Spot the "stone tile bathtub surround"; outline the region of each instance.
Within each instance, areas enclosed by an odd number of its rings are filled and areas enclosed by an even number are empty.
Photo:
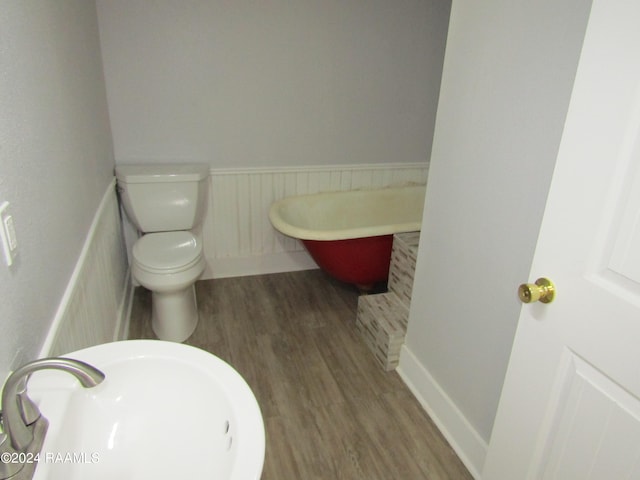
[[[366,344],[373,353],[379,364],[387,371],[393,370],[398,366],[400,351],[406,335],[416,263],[420,232],[409,232],[394,235],[388,286],[389,292],[375,295],[364,295],[359,297],[356,321],[356,325]]]
[[[395,293],[401,302],[408,308],[410,306],[415,272],[419,241],[420,239],[420,232],[407,232],[409,233],[395,234],[391,259],[388,287],[391,292]]]
[[[405,338],[409,311],[393,292],[359,297],[356,324],[366,344],[373,353],[379,364],[387,371],[395,369],[398,364],[400,351]]]

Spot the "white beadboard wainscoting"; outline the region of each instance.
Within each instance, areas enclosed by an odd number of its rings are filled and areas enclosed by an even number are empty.
[[[395,163],[368,165],[335,165],[314,167],[230,169],[214,169],[210,170],[209,201],[202,228],[203,242],[207,266],[202,278],[208,279],[318,268],[299,241],[282,235],[271,226],[268,216],[270,205],[275,201],[288,196],[321,192],[384,187],[412,183],[426,183],[428,171],[428,162],[416,163]]]
[[[81,253],[40,354],[41,357],[60,355],[86,347],[126,338],[128,331],[128,321],[133,289],[131,284],[115,186],[115,177],[107,188],[93,221]]]

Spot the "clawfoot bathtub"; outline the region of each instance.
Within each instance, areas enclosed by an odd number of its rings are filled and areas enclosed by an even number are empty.
[[[341,281],[355,284],[362,290],[370,289],[374,284],[387,279],[392,245],[393,233],[420,231],[425,193],[425,185],[414,185],[401,187],[333,192],[287,197],[276,202],[270,208],[269,217],[272,224],[281,233],[301,240],[312,257],[321,269]]]

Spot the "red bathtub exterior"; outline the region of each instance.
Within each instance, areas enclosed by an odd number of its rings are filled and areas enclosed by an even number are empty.
[[[376,283],[386,281],[388,276],[393,239],[393,234],[380,236],[340,240],[303,240],[303,243],[319,267],[335,278],[344,282],[352,283],[364,288],[370,287]]]

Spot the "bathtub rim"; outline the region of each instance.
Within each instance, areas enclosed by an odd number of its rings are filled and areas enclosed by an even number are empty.
[[[280,209],[286,204],[302,198],[314,198],[330,195],[347,196],[356,192],[368,192],[416,189],[426,190],[426,184],[412,184],[408,185],[373,188],[367,188],[287,196],[273,203],[269,210],[269,218],[274,228],[284,235],[301,240],[312,240],[321,241],[344,240],[389,235],[407,232],[420,231],[422,226],[422,214],[418,221],[342,229],[315,230],[296,226],[285,221],[280,214]],[[424,205],[420,205],[421,212]]]

